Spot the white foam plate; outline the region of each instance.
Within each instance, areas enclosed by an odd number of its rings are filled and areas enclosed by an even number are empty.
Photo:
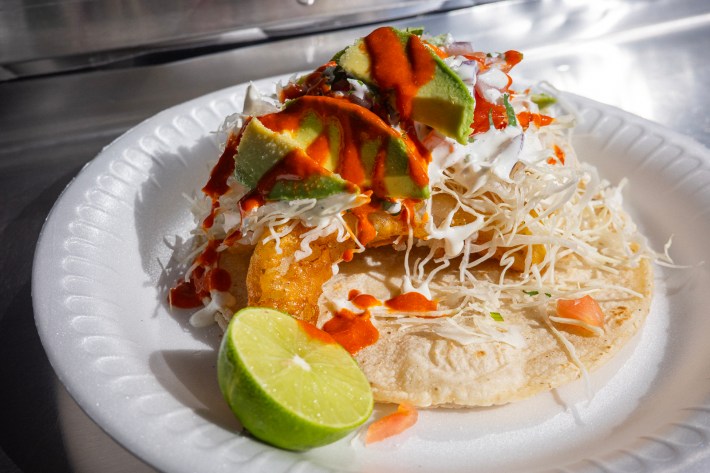
[[[366,448],[357,436],[305,453],[286,452],[265,445],[244,434],[219,394],[215,365],[220,330],[189,327],[187,313],[167,310],[166,291],[178,277],[171,244],[186,238],[194,224],[183,194],[198,194],[219,151],[215,134],[226,115],[240,109],[247,85],[239,85],[175,106],[138,125],[109,145],[73,180],[53,208],[39,240],[33,274],[33,298],[37,327],[52,365],[69,392],[90,417],[122,445],[154,467],[167,472],[346,471],[453,471],[502,472],[535,471],[596,472],[707,471],[710,467],[710,367],[708,270],[698,262],[710,262],[710,152],[692,140],[609,106],[571,95],[566,97],[578,107],[584,120],[576,132],[575,145],[580,158],[598,165],[603,176],[615,183],[628,176],[630,182],[625,191],[626,204],[657,250],[673,235],[674,260],[692,268],[657,270],[655,296],[645,329],[609,363],[590,377],[594,395],[590,400],[581,381],[509,406],[463,410],[423,410],[416,425],[401,435]],[[263,90],[270,90],[275,78],[256,83]]]

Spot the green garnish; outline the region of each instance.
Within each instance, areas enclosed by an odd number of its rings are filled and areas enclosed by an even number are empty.
[[[422,27],[406,27],[404,31],[408,33],[413,34],[417,36],[421,36],[424,32],[424,28]]]
[[[517,121],[515,113],[513,108],[509,101],[509,94],[503,94],[503,101],[506,111],[509,126],[517,126]]]
[[[544,93],[531,94],[531,100],[536,104],[537,104],[540,109],[544,109],[544,108],[556,103],[557,99],[551,96]]]
[[[523,290],[524,293],[530,296],[534,296],[539,294],[539,291],[535,290],[527,291]],[[551,297],[551,294],[546,292],[547,293],[543,293],[548,297]]]
[[[498,312],[490,312],[490,316],[496,321],[499,322],[503,322],[504,320],[500,313]]]

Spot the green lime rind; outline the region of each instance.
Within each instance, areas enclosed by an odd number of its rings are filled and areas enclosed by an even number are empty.
[[[253,436],[275,446],[291,450],[303,450],[328,444],[345,436],[368,419],[372,411],[373,401],[369,383],[355,361],[347,351],[326,336],[315,337],[303,328],[303,324],[286,314],[268,308],[247,308],[240,311],[233,317],[223,338],[218,357],[218,376],[220,388],[234,414]]]

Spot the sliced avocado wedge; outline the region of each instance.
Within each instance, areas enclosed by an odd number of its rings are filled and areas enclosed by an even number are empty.
[[[409,119],[428,125],[445,135],[465,144],[471,132],[470,127],[473,121],[475,100],[468,88],[458,76],[436,55],[435,51],[424,44],[417,34],[388,27],[381,27],[336,55],[334,59],[349,75],[377,89],[393,101],[402,118]]]
[[[419,152],[415,145],[370,110],[343,99],[321,96],[304,96],[289,102],[282,111],[257,118],[252,118],[243,131],[236,155],[235,177],[250,189],[261,187],[269,190],[261,194],[271,200],[289,200],[303,198],[321,198],[339,192],[357,192],[371,189],[376,197],[413,198],[426,198],[429,194],[426,160]]]
[[[280,136],[264,126],[259,119],[254,117],[247,124],[241,135],[235,158],[235,176],[239,182],[251,190],[256,187],[260,178],[273,166],[291,151],[299,147],[291,138],[284,136]]]
[[[341,192],[357,192],[357,188],[340,177],[311,160],[296,140],[288,134],[277,133],[265,127],[259,119],[254,117],[248,123],[242,133],[235,158],[235,178],[249,189],[257,189],[262,196],[269,200],[292,200],[304,198],[322,198]]]

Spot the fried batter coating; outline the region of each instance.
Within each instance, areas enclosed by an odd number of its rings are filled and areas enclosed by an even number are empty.
[[[281,310],[299,319],[315,324],[319,316],[318,300],[322,292],[322,287],[333,275],[333,265],[343,261],[345,253],[358,247],[354,240],[339,242],[335,233],[321,237],[310,243],[311,255],[296,261],[296,252],[302,249],[302,235],[310,230],[299,224],[279,240],[280,254],[273,238],[266,242],[262,239],[256,246],[251,257],[246,279],[246,288],[249,306],[263,306]],[[380,209],[371,209],[365,216],[375,236],[365,244],[370,248],[390,244],[399,237],[409,235],[409,225],[404,215],[392,215]],[[422,239],[427,237],[425,227],[426,217],[415,215],[412,224],[413,237]],[[345,219],[353,234],[357,234],[357,227],[363,223],[353,214],[347,213]],[[459,210],[454,217],[454,225],[462,225],[473,220],[473,216]],[[515,260],[514,269],[523,270],[526,252],[522,250],[513,255]],[[444,199],[437,203],[440,211],[454,204]],[[534,250],[533,259],[536,263],[544,257],[544,247],[542,253]],[[496,257],[500,258],[505,249],[500,249]]]
[[[315,324],[319,314],[317,303],[323,284],[333,276],[333,264],[342,261],[345,250],[356,247],[352,241],[338,242],[336,234],[331,234],[310,243],[312,254],[296,262],[294,254],[301,248],[301,235],[308,230],[299,224],[290,232],[280,239],[279,246],[282,251],[279,255],[274,239],[265,243],[263,239],[257,244],[251,259],[246,280],[249,305],[269,307],[283,311],[299,319]]]
[[[345,251],[357,249],[357,244],[351,239],[344,242],[339,242],[335,233],[320,238],[310,243],[312,253],[305,258],[296,261],[295,254],[301,247],[302,242],[301,237],[308,229],[298,224],[293,230],[280,239],[279,246],[281,253],[277,252],[276,242],[272,239],[265,243],[263,238],[257,245],[252,255],[246,279],[249,306],[264,306],[283,311],[299,319],[315,324],[319,317],[318,300],[322,292],[322,287],[333,275],[333,265],[344,260]],[[376,235],[366,246],[371,247],[380,246],[390,243],[397,237],[408,234],[408,225],[402,216],[391,215],[381,210],[375,210],[366,215]],[[358,220],[351,214],[347,214],[345,219],[353,234],[357,233]],[[416,222],[413,235],[420,238],[425,236],[422,222]]]

